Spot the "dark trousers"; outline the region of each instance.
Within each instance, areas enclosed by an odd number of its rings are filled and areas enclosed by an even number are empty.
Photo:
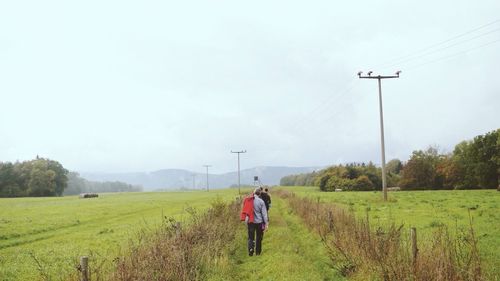
[[[264,224],[262,223],[248,223],[248,249],[250,254],[253,254],[254,250],[254,246],[255,248],[255,254],[260,255],[262,249],[263,229]]]

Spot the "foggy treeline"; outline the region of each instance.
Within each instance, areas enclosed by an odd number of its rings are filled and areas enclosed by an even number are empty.
[[[93,193],[116,192],[138,192],[143,191],[143,188],[140,186],[133,185],[117,181],[107,181],[103,182],[89,181],[79,176],[79,174],[75,172],[68,172],[68,187],[64,191],[63,195],[73,195],[83,193]]]

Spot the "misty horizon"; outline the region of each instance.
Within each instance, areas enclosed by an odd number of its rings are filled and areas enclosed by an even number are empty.
[[[449,153],[457,143],[499,128],[500,83],[491,77],[498,69],[500,36],[499,1],[486,1],[479,4],[467,1],[403,3],[385,1],[365,4],[318,1],[313,4],[281,2],[236,3],[228,0],[218,3],[152,3],[148,5],[119,2],[58,3],[33,1],[28,4],[13,1],[2,4],[0,11],[0,87],[3,109],[0,113],[0,160],[12,162],[33,159],[36,155],[56,160],[72,171],[121,172],[153,171],[169,167],[203,172],[205,163],[212,165],[211,174],[236,170],[237,160],[231,150],[245,149],[249,152],[241,156],[241,167],[272,166],[311,167],[357,162],[381,163],[377,81],[359,79],[356,74],[361,71],[390,76],[401,69],[401,78],[382,81],[386,148],[386,159],[408,159],[413,151],[436,145]]]

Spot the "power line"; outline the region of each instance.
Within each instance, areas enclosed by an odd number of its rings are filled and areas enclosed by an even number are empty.
[[[436,59],[419,64],[411,66],[408,68],[404,68],[406,71],[415,69],[427,65],[453,58],[466,53],[482,48],[487,47],[493,44],[498,43],[500,42],[500,38],[499,40],[490,41],[490,42],[471,48],[446,56],[436,58]],[[345,107],[335,112],[337,113],[328,118],[323,121],[326,122],[332,119],[332,117],[338,116],[341,112],[344,112],[346,108]],[[308,119],[312,121],[312,118]],[[355,85],[353,88],[358,85]],[[301,129],[300,127],[299,125],[299,129]],[[340,95],[339,98],[341,97]],[[300,120],[303,121],[305,120]]]
[[[291,127],[291,130],[301,129],[301,127],[314,119],[316,115],[312,114],[322,114],[326,110],[330,108],[330,105],[335,103],[353,90],[356,86],[358,85],[354,84],[355,79],[352,79],[342,91],[337,92],[337,95],[332,95],[328,98],[322,102],[316,107],[301,118],[295,125]]]
[[[499,40],[495,40],[482,45],[478,46],[450,55],[438,58],[434,60],[429,61],[424,63],[412,66],[409,68],[404,68],[407,70],[411,70],[430,64],[438,62],[452,58],[481,48],[486,47],[493,44],[500,42],[500,38]]]
[[[473,33],[500,22],[500,18],[496,20],[475,28],[442,41],[427,46],[415,52],[393,59],[382,65],[388,67],[390,63],[399,62],[399,63],[412,61],[450,48],[476,39],[492,33],[500,31],[499,28],[494,29],[472,37],[432,51],[432,49],[466,36]],[[290,131],[299,130],[306,128],[305,124],[315,119],[317,115],[322,115],[326,110],[330,108],[332,101],[336,102],[350,92],[358,85],[354,84],[355,78],[354,80],[349,81],[345,89],[337,93],[337,95],[332,95],[302,117],[294,125],[290,127]],[[413,66],[405,70],[418,68],[419,67],[444,60],[499,42],[500,40],[494,41],[447,56],[441,57],[434,60]],[[346,106],[336,111],[328,118],[324,121],[328,121],[337,116],[346,110]]]
[[[335,119],[349,109],[349,104],[353,101],[347,100],[349,99],[344,99],[344,100],[338,103],[335,104],[339,105],[334,109],[330,108],[329,114],[325,114],[325,118],[313,119],[320,123],[325,124],[330,124],[331,126],[331,121]],[[312,126],[304,126],[300,128],[297,130],[303,132],[307,131],[312,133],[316,133],[321,131],[322,127],[320,128]],[[345,96],[352,91],[351,91],[344,94],[343,97]],[[318,114],[318,116],[322,115],[323,114]],[[351,97],[352,95],[348,96]],[[358,86],[357,84],[356,87]],[[311,121],[313,120],[312,118]]]
[[[291,128],[291,130],[296,129],[303,121],[308,119],[313,113],[322,108],[327,104],[336,96],[332,95],[329,95],[326,99],[313,109],[309,111],[300,118]],[[351,82],[351,84],[356,80],[352,79]],[[341,92],[337,92],[339,96],[342,91]]]
[[[474,37],[454,43],[450,45],[437,49],[429,51],[417,56],[410,57],[397,63],[387,66],[382,69],[386,69],[393,66],[408,62],[439,52],[450,48],[464,43],[469,42],[478,38],[500,31],[500,28],[498,28],[485,33],[483,33]]]
[[[381,68],[385,69],[396,64],[408,62],[448,49],[454,46],[468,42],[492,33],[500,31],[500,28],[494,29],[473,37],[452,44],[432,51],[432,49],[468,35],[500,22],[500,18],[496,20],[475,28],[442,41],[428,46],[406,55],[393,59],[386,63],[381,65]],[[337,95],[331,96],[322,102],[316,107],[301,118],[295,124],[290,127],[291,131],[301,128],[305,124],[314,119],[314,113],[322,114],[327,109],[334,99],[336,101],[352,90],[356,85],[354,85],[355,78],[349,82],[344,90],[340,91]]]
[[[442,57],[437,58],[437,59],[413,66],[404,70],[411,70],[423,66],[451,58],[462,54],[494,44],[500,42],[500,40],[495,40],[485,44],[472,48],[450,55]],[[460,41],[448,46],[435,50],[426,53],[414,58],[406,60],[409,61],[429,55],[429,54],[444,50],[463,43],[468,42],[483,36],[496,32],[500,31],[500,28],[497,28],[465,40]],[[422,49],[420,51],[425,51],[433,47],[439,46],[474,32],[482,29],[486,27],[494,24],[500,22],[500,19],[499,19],[474,29],[453,37]],[[345,111],[345,107],[337,111],[337,114],[332,115],[332,117],[338,116],[340,112]],[[327,121],[331,120],[333,118],[329,118],[324,120]]]
[[[379,65],[379,68],[384,68],[391,64],[415,55],[426,51],[435,47],[440,46],[449,42],[465,36],[469,34],[473,33],[484,28],[500,22],[500,19],[498,19],[493,21],[463,33],[457,35],[440,42],[432,44],[421,49],[410,53],[406,55],[390,60],[383,64]]]

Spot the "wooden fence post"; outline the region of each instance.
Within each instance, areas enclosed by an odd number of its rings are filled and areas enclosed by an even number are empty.
[[[333,229],[333,217],[332,210],[328,210],[328,219],[329,227],[329,231],[332,231]]]
[[[81,258],[80,256],[80,261],[81,279],[79,280],[84,281],[89,281],[89,277],[88,262],[88,257],[86,256],[82,256]]]
[[[319,213],[320,201],[320,197],[317,197],[317,201],[316,216],[316,220],[319,221],[319,217],[320,213],[319,215],[320,211]]]
[[[411,227],[411,233],[410,231],[411,237],[412,251],[412,255],[413,263],[415,266],[417,259],[418,252],[417,241],[417,232],[415,227]]]
[[[176,231],[176,236],[179,236],[181,232],[181,224],[180,222],[176,222],[176,227],[175,225]]]

